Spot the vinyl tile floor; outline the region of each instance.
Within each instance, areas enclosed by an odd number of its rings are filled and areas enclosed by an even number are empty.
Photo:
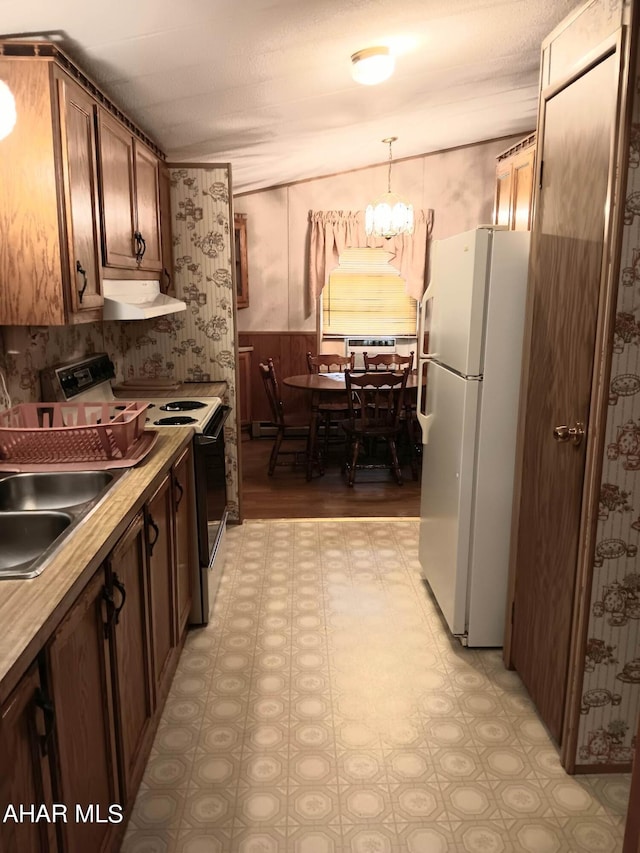
[[[504,670],[499,650],[467,650],[449,636],[419,573],[416,519],[250,521],[228,530],[228,553],[212,623],[189,633],[124,840],[121,853],[411,853],[585,853],[621,850],[630,779],[627,775],[569,777],[561,768],[556,750],[515,673]]]

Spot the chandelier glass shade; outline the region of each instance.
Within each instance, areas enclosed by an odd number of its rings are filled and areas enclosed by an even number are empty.
[[[15,125],[17,117],[15,99],[9,87],[4,81],[0,80],[0,141],[8,136],[12,131]]]
[[[391,192],[391,178],[392,144],[398,138],[392,137],[381,140],[389,146],[388,191],[372,203],[367,206],[365,213],[365,231],[367,236],[382,237],[388,239],[399,234],[412,234],[414,229],[414,214],[413,205],[406,203],[398,194]]]

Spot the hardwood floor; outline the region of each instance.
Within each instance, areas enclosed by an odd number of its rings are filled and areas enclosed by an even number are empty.
[[[290,466],[278,466],[272,478],[267,475],[267,465],[273,442],[271,438],[251,439],[243,433],[242,447],[243,491],[243,514],[245,519],[363,517],[410,517],[419,515],[420,499],[420,480],[414,481],[408,464],[403,467],[404,485],[398,486],[389,469],[357,470],[355,487],[349,488],[341,471],[341,454],[337,448],[331,453],[323,476],[316,476],[308,483],[306,479],[304,465]]]

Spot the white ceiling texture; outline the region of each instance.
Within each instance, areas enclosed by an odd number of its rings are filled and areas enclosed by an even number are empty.
[[[232,163],[234,191],[238,193],[384,162],[389,154],[381,139],[397,135],[392,154],[397,159],[527,130],[535,127],[540,47],[543,38],[579,3],[574,0],[132,0],[0,0],[0,28],[5,35],[49,35],[160,144],[171,160]],[[356,51],[379,43],[390,47],[397,58],[394,76],[376,87],[362,86],[352,80],[350,55]]]

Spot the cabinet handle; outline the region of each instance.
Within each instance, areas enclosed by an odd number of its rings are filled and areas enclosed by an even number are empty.
[[[44,718],[45,728],[45,732],[40,738],[40,747],[42,755],[46,755],[48,752],[50,740],[54,730],[55,712],[53,704],[42,689],[38,686],[35,693],[35,705],[42,710]]]
[[[149,537],[148,541],[149,551],[149,556],[152,556],[154,547],[158,540],[160,531],[158,526],[153,519],[150,513],[148,516],[148,522],[149,526],[155,531],[155,536],[152,541]]]
[[[146,243],[140,231],[135,231],[134,236],[136,240],[137,247],[136,248],[136,259],[139,264],[141,262],[146,250]]]
[[[184,494],[184,488],[176,477],[175,481],[175,485],[179,492],[175,505],[175,509],[177,510],[180,504]]]
[[[83,283],[82,287],[78,290],[79,298],[79,302],[82,303],[84,294],[87,287],[88,281],[85,269],[82,266],[79,260],[76,261],[76,272],[83,276]]]
[[[166,278],[167,284],[167,288],[166,292],[169,292],[171,288],[172,284],[172,280],[171,276],[166,267],[163,267],[163,272]]]
[[[124,585],[117,576],[114,572],[113,579],[113,584],[118,590],[121,596],[121,601],[120,605],[116,607],[114,615],[114,619],[115,625],[119,623],[120,614],[125,604],[126,600],[126,590]]]
[[[106,604],[107,611],[104,626],[105,639],[108,639],[111,631],[111,626],[113,622],[116,610],[116,608],[112,593],[106,586],[103,586],[102,593],[102,597]]]

